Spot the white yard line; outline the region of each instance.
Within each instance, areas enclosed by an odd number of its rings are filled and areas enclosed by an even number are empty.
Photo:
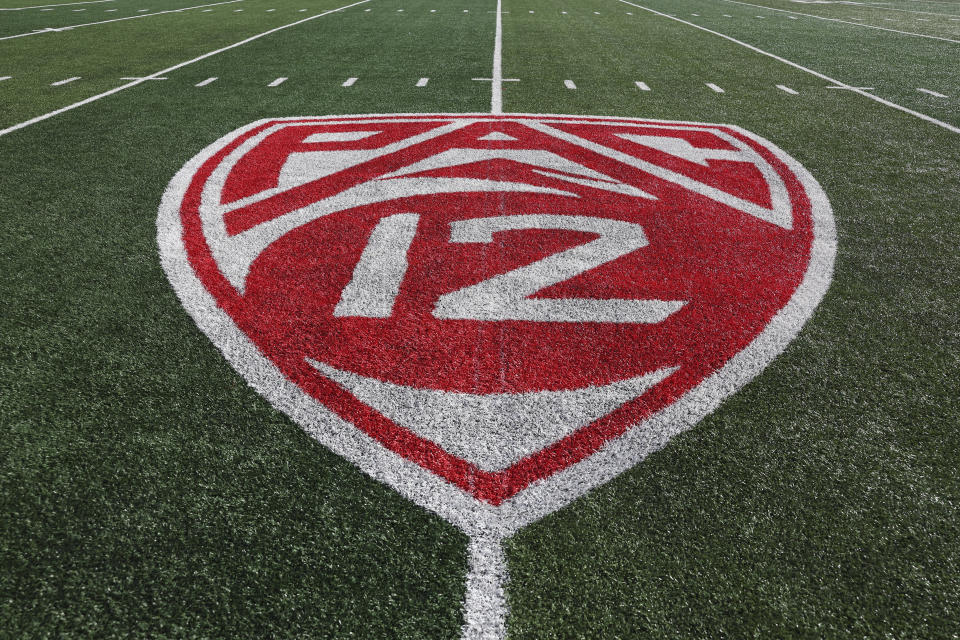
[[[949,17],[960,17],[958,14],[945,14],[937,12],[920,11],[901,9],[890,7],[873,5],[864,8],[886,10],[917,14],[931,15]]]
[[[503,81],[502,68],[502,0],[497,0],[496,15],[495,35],[491,81],[491,114],[502,114],[502,85]]]
[[[839,19],[783,9],[779,9],[750,3],[739,0],[722,0],[725,2],[786,13],[808,17],[817,19],[845,24],[906,35],[960,44],[959,40],[919,33],[887,28]]]
[[[60,27],[52,29],[37,31],[2,37],[0,37],[0,40],[5,40],[55,32],[60,32],[82,27],[99,25],[121,21],[143,18],[201,8],[241,2],[245,0],[225,0],[227,1],[182,8],[162,11],[101,21]]]
[[[464,623],[461,636],[462,640],[499,640],[506,637],[506,619],[508,610],[505,594],[505,587],[508,580],[507,563],[500,538],[471,536],[468,546],[469,572],[467,577],[464,604]]]
[[[36,6],[9,8],[0,8],[0,11],[17,11],[33,9],[40,9],[64,6],[68,6],[88,4],[110,2],[116,1],[114,0],[88,0],[81,2],[74,2],[58,4],[40,5]]]
[[[895,109],[955,133],[960,133],[960,127],[948,123],[876,96],[858,87],[854,87],[816,71],[739,40],[727,35],[670,15],[624,0],[617,1],[646,11],[662,17],[714,35],[809,74],[829,82],[888,107]]]
[[[142,79],[131,82],[72,104],[0,130],[0,137],[96,101],[130,88],[140,85],[150,78],[160,77],[192,64],[244,45],[264,37],[327,15],[338,12],[369,2],[371,0],[360,0],[356,2],[265,31],[237,42],[209,52],[192,59],[161,70]]]

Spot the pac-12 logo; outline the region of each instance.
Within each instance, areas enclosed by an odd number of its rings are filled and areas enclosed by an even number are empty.
[[[528,115],[387,115],[275,119],[256,122],[221,138],[190,161],[170,183],[159,213],[159,242],[166,274],[194,320],[252,386],[322,443],[405,495],[477,536],[482,530],[504,536],[618,474],[704,416],[763,369],[798,332],[828,288],[836,247],[828,199],[807,171],[774,145],[734,126],[612,118]]]

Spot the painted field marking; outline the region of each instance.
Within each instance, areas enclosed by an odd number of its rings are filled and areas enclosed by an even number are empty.
[[[210,9],[205,9],[201,12],[211,12],[214,10]]]
[[[81,79],[81,77],[73,77],[54,82],[49,85],[51,86],[61,86],[75,81]]]
[[[168,77],[155,77],[121,77],[120,80],[134,80],[155,81],[159,81],[168,80]]]
[[[797,91],[791,88],[781,84],[776,85],[776,87],[781,90],[789,94],[794,95],[798,95]]]
[[[947,98],[948,96],[939,92],[923,88],[917,88],[918,91],[935,97],[942,98]]]
[[[696,13],[692,13],[691,15],[696,17],[700,17],[700,14]]]
[[[574,90],[577,88],[575,84],[572,80],[566,79],[568,80],[564,80],[564,84],[567,89]]]
[[[237,9],[235,10],[233,11],[235,12],[243,12],[243,9]]]
[[[565,11],[562,11],[561,14],[565,15],[569,12]]]
[[[594,11],[593,13],[596,15],[600,15],[600,12]]]
[[[267,12],[273,12],[276,10],[272,8],[267,10],[265,11]]]
[[[723,14],[723,17],[732,18],[733,16],[729,14]]]
[[[346,81],[342,83],[341,87],[349,87],[353,86],[358,79],[358,78],[354,77],[350,77]]]
[[[52,10],[53,7],[69,6],[89,4],[109,2],[112,2],[116,0],[86,0],[88,1],[76,2],[72,2],[56,4],[41,5],[24,7],[6,8],[0,8],[0,11],[18,11],[34,9],[39,9],[47,11]]]
[[[77,12],[81,12],[87,10],[84,8],[80,8],[82,9],[75,9],[71,11]]]
[[[115,12],[119,10],[117,9],[108,9],[104,11],[107,12]]]
[[[629,16],[635,15],[631,12],[626,12],[626,15],[631,15]]]
[[[788,16],[789,19],[797,20],[798,18],[795,16]]]
[[[640,81],[636,81],[635,84],[636,85],[638,89],[645,91],[650,91],[651,90],[649,86],[644,82]]]
[[[271,87],[275,87],[280,85],[285,82],[288,78],[286,77],[278,77],[266,86]]]
[[[371,0],[360,0],[356,2],[333,9],[284,25],[279,26],[249,37],[234,43],[206,53],[187,61],[182,62],[149,75],[144,78],[159,77],[195,63],[236,48],[270,35],[301,24],[369,2]],[[141,84],[146,80],[136,80],[50,112],[41,115],[0,130],[0,137],[54,117],[61,114],[102,99]]]
[[[502,85],[503,81],[502,66],[502,0],[497,0],[495,25],[494,44],[491,78],[491,114],[502,114]]]
[[[7,80],[12,79],[12,76],[0,76],[0,81],[4,81]]]
[[[805,13],[783,9],[779,9],[753,4],[739,0],[723,0],[721,1],[747,6],[786,13],[791,13],[797,15],[846,24],[872,29],[937,40],[960,44],[960,40],[952,39],[943,37],[904,31],[860,23],[851,21]],[[888,18],[884,20],[892,20]]]
[[[836,84],[838,85],[828,86],[824,88],[829,89],[846,90],[861,91],[871,91],[875,89],[874,87],[856,87],[845,85],[841,83]]]
[[[744,47],[759,54],[770,58],[826,81],[843,86],[851,91],[890,108],[898,110],[930,123],[946,129],[954,133],[960,134],[960,127],[955,126],[869,93],[863,89],[847,85],[842,82],[816,71],[722,33],[707,28],[625,0],[617,0],[617,1],[649,12],[711,34]]]
[[[42,30],[2,37],[0,37],[0,40],[5,40],[24,37],[54,31],[59,31],[83,27],[99,25],[121,21],[143,18],[200,8],[240,2],[245,0],[225,0],[227,1],[200,5],[180,9],[163,11],[142,15],[124,17],[101,21],[68,26],[57,29]]]
[[[210,77],[194,85],[196,87],[202,87],[210,84],[218,79],[217,77]]]
[[[759,19],[764,19],[764,16],[758,16],[760,15],[756,16],[755,17]]]
[[[420,78],[416,84],[415,86],[418,87],[423,87],[427,86],[429,79],[430,78]]]
[[[139,8],[138,13],[145,12],[149,11],[149,9],[140,9]]]
[[[706,83],[706,86],[710,88],[712,90],[717,93],[725,93],[724,89],[713,83]]]

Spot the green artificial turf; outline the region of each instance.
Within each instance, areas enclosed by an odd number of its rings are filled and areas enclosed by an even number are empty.
[[[466,569],[466,536],[324,449],[249,388],[182,310],[160,266],[155,243],[157,206],[167,182],[190,157],[227,132],[263,117],[392,112],[483,112],[489,110],[491,66],[495,2],[374,0],[364,5],[310,21],[0,138],[0,298],[0,637],[457,638]],[[784,354],[710,417],[637,467],[508,540],[510,635],[517,638],[617,638],[792,637],[955,638],[960,600],[960,404],[956,380],[960,379],[960,135],[864,98],[721,38],[614,0],[505,0],[503,74],[505,112],[612,115],[736,124],[766,138],[800,161],[826,189],[837,221],[839,245],[834,282],[814,317]],[[0,109],[0,128],[31,118],[238,40],[342,4],[275,0],[247,0],[209,13],[185,12],[0,42]],[[960,127],[960,46],[710,0],[647,0],[635,2],[728,35]],[[757,4],[840,18],[875,16],[878,10],[755,0]],[[0,12],[2,34],[43,24],[25,12]],[[923,32],[955,35],[960,25],[944,18]],[[895,2],[892,6],[937,12],[932,3]],[[58,88],[48,83],[73,75],[84,79]],[[941,100],[915,91],[919,86],[952,96]],[[132,0],[91,7],[142,8]],[[168,0],[149,8],[193,6]]]

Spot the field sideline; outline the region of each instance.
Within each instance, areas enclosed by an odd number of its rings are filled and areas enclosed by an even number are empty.
[[[0,0],[0,213],[6,223],[0,254],[0,425],[0,637],[619,638],[783,637],[954,638],[960,601],[960,253],[960,0],[914,0],[862,3],[779,0],[353,0]],[[499,518],[499,498],[477,498],[477,522],[449,505],[474,500],[451,476],[433,498],[407,476],[312,428],[239,362],[242,349],[197,317],[164,242],[164,210],[185,180],[245,126],[348,115],[318,137],[360,153],[371,127],[427,126],[412,116],[396,125],[364,114],[474,114],[476,123],[507,122],[471,154],[503,161],[524,128],[593,150],[570,164],[568,151],[533,171],[611,208],[627,196],[675,208],[647,219],[637,246],[657,250],[667,216],[700,231],[702,210],[635,183],[562,122],[528,114],[571,115],[569,127],[637,121],[729,125],[769,144],[817,201],[799,166],[824,193],[836,232],[823,293],[782,349],[698,418],[606,472],[565,469],[575,500],[552,498],[546,477],[503,493],[506,505],[535,503],[530,513]],[[414,230],[425,238],[432,224],[422,212],[399,258],[376,263],[393,274],[398,315],[420,266]],[[407,384],[434,368],[412,344],[434,326],[425,320],[383,358],[408,358],[386,377]],[[669,176],[722,166],[732,156],[672,141]],[[499,373],[473,391],[518,393],[527,373],[501,342]],[[722,256],[742,287],[775,288],[751,276],[756,260],[739,257],[736,234]],[[336,290],[364,286],[359,244]],[[771,250],[769,273],[782,278],[791,265],[787,241]],[[530,251],[545,259],[571,242],[546,234]],[[477,195],[485,211],[504,213],[512,195]],[[560,371],[580,366],[561,346],[544,357]],[[458,391],[462,361],[432,373]],[[571,276],[552,285],[556,297],[585,285]],[[577,217],[548,209],[553,232]],[[357,353],[388,338],[373,332],[351,348]],[[607,274],[601,299],[628,286]],[[306,254],[313,265],[338,253]],[[438,266],[422,288],[450,271]],[[600,357],[597,372],[621,363]],[[363,295],[357,308],[384,303]],[[463,149],[435,150],[443,159]]]

